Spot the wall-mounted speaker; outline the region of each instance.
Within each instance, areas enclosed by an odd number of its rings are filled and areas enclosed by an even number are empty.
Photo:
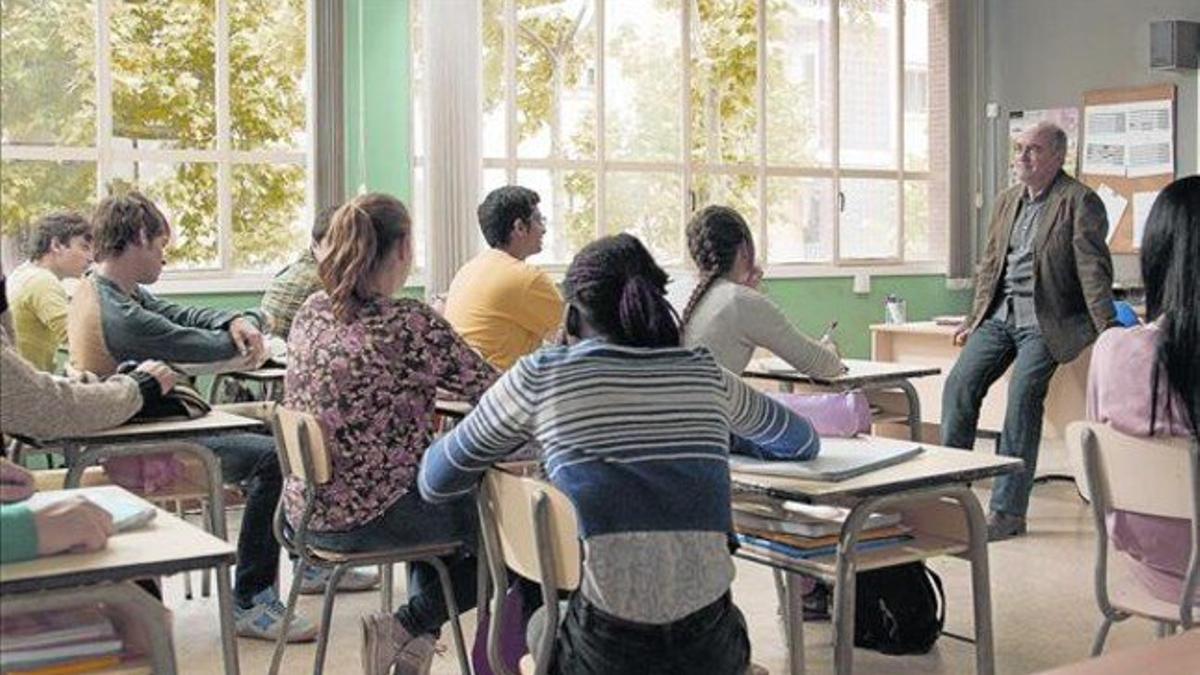
[[[1150,22],[1150,65],[1152,69],[1196,69],[1200,58],[1200,22],[1177,20],[1163,20]]]

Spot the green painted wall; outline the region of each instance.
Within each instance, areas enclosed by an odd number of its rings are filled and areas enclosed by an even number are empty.
[[[405,0],[347,0],[344,11],[346,151],[346,189],[350,196],[364,190],[387,192],[407,201],[411,200],[410,141],[411,114],[410,95],[410,63],[409,2]]]
[[[774,279],[766,282],[768,295],[778,303],[786,314],[801,330],[814,337],[823,333],[829,322],[836,319],[839,323],[835,337],[845,357],[866,358],[870,355],[870,325],[884,322],[884,299],[890,292],[906,300],[908,320],[924,320],[940,314],[962,314],[969,310],[973,294],[972,290],[956,291],[946,289],[945,275],[893,276],[871,276],[871,293],[853,294],[853,278]]]

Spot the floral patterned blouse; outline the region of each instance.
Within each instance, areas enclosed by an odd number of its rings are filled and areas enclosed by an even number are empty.
[[[285,406],[315,415],[321,424],[332,459],[332,481],[318,488],[311,528],[315,531],[346,531],[365,524],[378,517],[414,486],[422,455],[432,442],[436,390],[440,388],[475,403],[499,374],[455,333],[449,324],[428,306],[413,299],[375,298],[365,304],[351,323],[340,322],[334,315],[329,296],[323,291],[313,294],[296,315],[289,335]],[[289,520],[297,523],[303,512],[303,482],[288,478],[283,496]]]

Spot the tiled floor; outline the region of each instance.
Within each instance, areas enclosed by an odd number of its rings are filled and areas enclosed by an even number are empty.
[[[997,673],[1029,673],[1085,658],[1100,616],[1091,590],[1095,541],[1090,512],[1069,482],[1039,484],[1034,493],[1028,536],[989,547],[996,648]],[[167,604],[174,610],[176,646],[181,673],[219,673],[221,666],[215,599],[184,600],[181,582],[176,579],[167,582]],[[755,660],[774,673],[785,673],[786,656],[776,620],[774,588],[769,571],[756,565],[739,560],[734,599],[748,617]],[[860,650],[855,651],[856,673],[970,673],[974,671],[973,646],[944,636],[929,654],[912,657],[891,657]],[[378,609],[377,593],[339,595],[326,671],[335,674],[360,672],[358,616]],[[939,559],[932,563],[945,582],[949,605],[946,631],[968,637],[973,633],[968,564],[956,559]],[[804,630],[809,673],[826,673],[832,670],[831,630],[828,623],[808,623]],[[1111,649],[1152,640],[1153,628],[1148,622],[1132,620],[1116,626],[1108,638]],[[265,673],[272,646],[263,642],[239,640],[242,672]],[[293,645],[286,652],[283,673],[310,672],[315,648],[311,645]],[[433,673],[458,673],[451,648],[435,660]],[[302,597],[301,610],[314,619],[319,611],[319,598]],[[469,612],[463,623],[469,637],[474,634],[475,612]],[[403,580],[398,578],[397,598],[403,598]],[[986,486],[980,486],[980,495],[986,505]],[[442,641],[450,648],[448,632]]]

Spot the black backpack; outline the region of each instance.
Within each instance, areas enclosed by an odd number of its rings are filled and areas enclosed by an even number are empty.
[[[890,655],[927,653],[939,637],[945,618],[945,599],[941,579],[920,561],[906,564],[858,573],[856,580],[854,642],[855,646],[878,651]]]

